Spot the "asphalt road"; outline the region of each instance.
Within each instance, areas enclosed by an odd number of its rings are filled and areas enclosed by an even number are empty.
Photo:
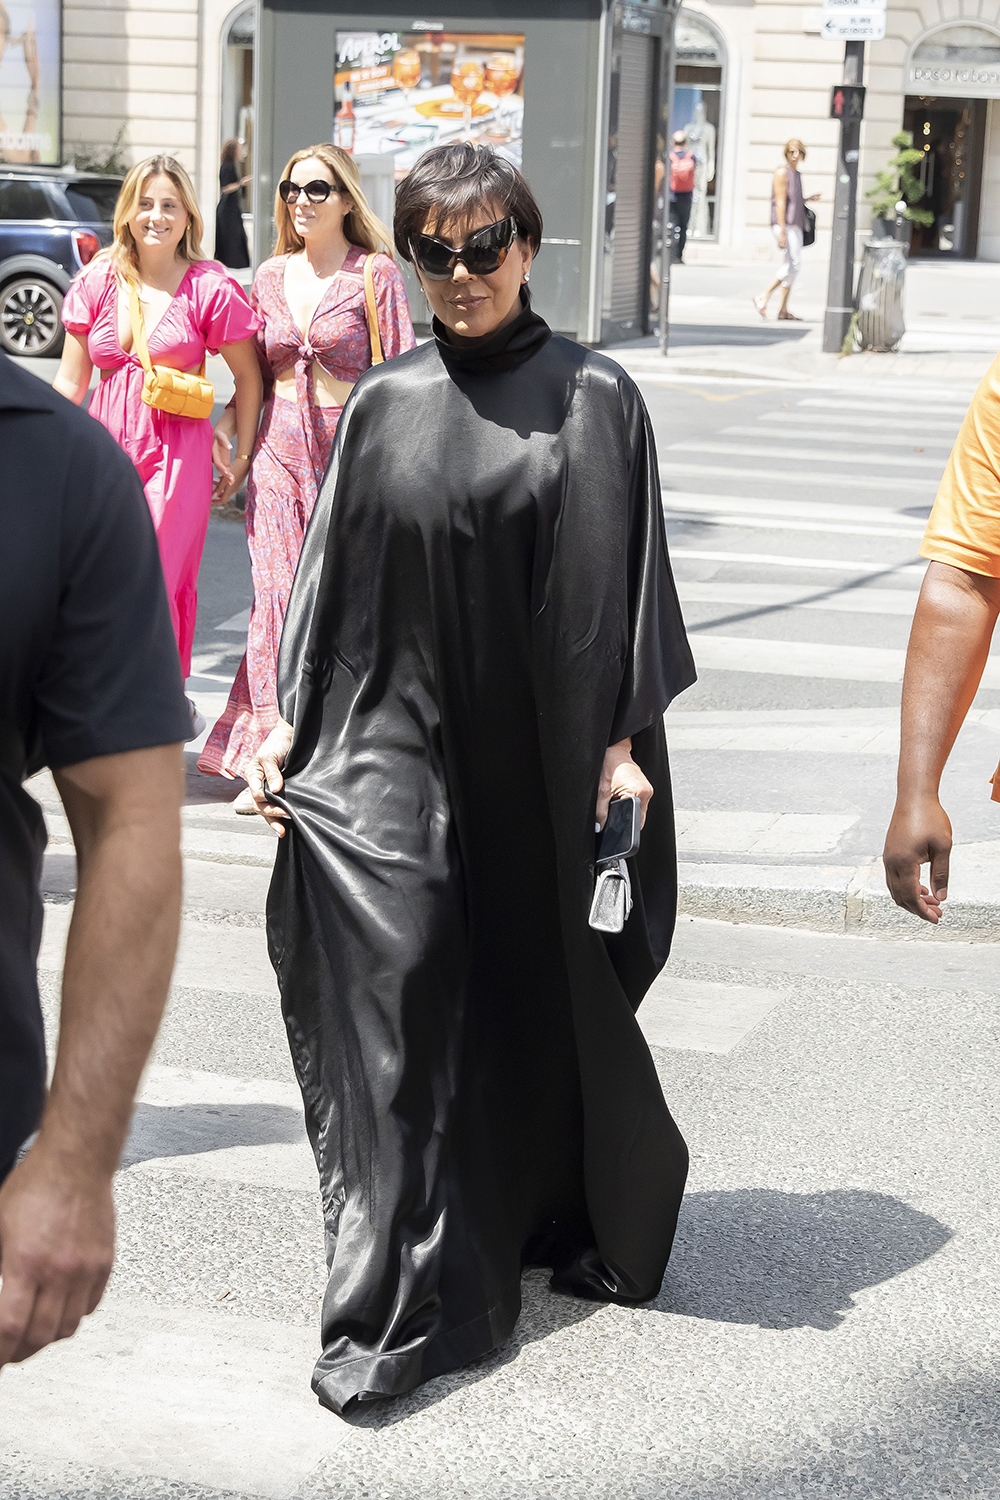
[[[234,787],[196,773],[192,748],[185,826],[185,926],[171,1002],[117,1186],[121,1252],[107,1299],[77,1338],[0,1375],[0,1486],[5,1500],[460,1500],[797,1500],[961,1496],[996,1500],[997,1382],[996,948],[875,941],[682,920],[670,964],[639,1013],[668,1098],[692,1149],[692,1171],[674,1255],[660,1297],[646,1309],[602,1308],[553,1295],[537,1272],[525,1277],[523,1317],[513,1340],[493,1357],[373,1412],[354,1429],[317,1407],[308,1388],[324,1276],[318,1202],[262,929],[271,835],[227,808]],[[846,417],[847,440],[829,437],[846,413],[803,403],[826,392],[713,384],[682,389],[644,383],[664,467],[675,568],[703,675],[668,716],[685,858],[815,859],[824,838],[837,855],[876,836],[892,778],[893,656],[905,645],[919,527],[937,475],[909,459],[942,460],[960,405],[913,391],[895,412],[882,386]],[[205,708],[220,710],[242,646],[238,617],[250,602],[245,546],[239,525],[216,519],[209,529],[192,691]],[[49,783],[38,780],[52,832],[41,970],[51,1033],[73,881],[72,854]],[[993,810],[969,794],[969,824]]]

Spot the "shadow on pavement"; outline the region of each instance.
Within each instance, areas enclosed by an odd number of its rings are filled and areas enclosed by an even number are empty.
[[[692,1193],[685,1198],[673,1256],[656,1307],[662,1312],[778,1330],[805,1327],[826,1331],[837,1329],[854,1306],[854,1295],[910,1269],[940,1251],[953,1232],[932,1217],[889,1195],[852,1188],[804,1195],[767,1189]]]
[[[198,1154],[227,1148],[299,1143],[305,1139],[305,1129],[301,1109],[259,1101],[222,1104],[192,1104],[163,1106],[141,1103],[136,1106],[131,1133],[123,1157],[123,1165],[130,1166],[142,1161]]]
[[[670,343],[672,348],[712,345],[746,347],[763,347],[777,344],[796,342],[806,336],[810,330],[810,325],[804,322],[790,325],[761,322],[760,326],[706,325],[683,323],[670,323]]]

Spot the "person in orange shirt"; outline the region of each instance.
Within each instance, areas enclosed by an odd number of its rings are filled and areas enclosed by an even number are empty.
[[[980,384],[959,433],[938,492],[919,552],[931,560],[921,589],[908,644],[902,694],[901,737],[896,802],[883,853],[888,888],[896,904],[936,925],[947,893],[952,836],[951,823],[939,800],[939,778],[978,688],[985,667],[1000,607],[1000,356]],[[1000,767],[993,781],[993,800],[1000,801]],[[928,885],[920,884],[920,866],[930,863]]]

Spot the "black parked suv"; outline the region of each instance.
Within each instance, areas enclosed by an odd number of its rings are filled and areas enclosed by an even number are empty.
[[[122,179],[86,174],[67,169],[0,165],[0,349],[11,356],[54,357],[60,353],[64,336],[59,316],[63,297],[74,275],[111,241],[113,213]]]

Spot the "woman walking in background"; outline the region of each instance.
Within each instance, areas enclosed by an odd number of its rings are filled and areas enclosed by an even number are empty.
[[[246,519],[254,588],[246,654],[237,673],[226,709],[214,728],[198,763],[202,772],[245,778],[246,766],[277,721],[276,668],[282,625],[304,533],[327,465],[343,405],[358,377],[374,363],[413,347],[414,339],[402,278],[391,254],[390,233],[367,205],[354,159],[337,147],[324,143],[298,151],[286,165],[275,199],[277,253],[257,269],[250,300],[263,321],[257,344],[265,381],[265,406],[248,485]],[[216,465],[225,473],[237,414],[230,408],[217,426]],[[234,804],[240,813],[256,811],[250,793],[242,793]],[[232,487],[223,477],[216,496],[224,499]]]
[[[54,387],[78,405],[85,399],[94,365],[100,370],[100,382],[90,402],[89,412],[105,425],[136,465],[154,520],[183,674],[189,676],[197,607],[197,576],[213,499],[211,416],[174,415],[143,401],[145,343],[151,365],[193,374],[203,370],[206,352],[222,354],[233,373],[236,389],[234,401],[241,451],[249,452],[258,423],[262,388],[252,337],[260,323],[241,289],[217,262],[202,258],[203,227],[192,184],[184,168],[171,156],[155,156],[133,167],[122,184],[113,219],[113,243],[80,272],[65,295],[61,316],[68,334]],[[192,738],[205,727],[192,702]]]
[[[220,197],[216,212],[215,255],[222,264],[233,269],[246,269],[251,263],[242,214],[242,189],[252,181],[251,176],[242,174],[241,168],[246,156],[246,145],[233,137],[222,146],[220,172]]]
[[[777,277],[760,297],[754,298],[754,305],[762,318],[766,318],[769,299],[777,289],[781,287],[781,298],[777,316],[779,320],[802,321],[787,310],[790,292],[801,265],[805,222],[804,203],[819,201],[820,193],[804,200],[799,165],[806,158],[806,150],[801,140],[793,138],[786,143],[784,150],[785,163],[775,171],[772,184],[771,213],[772,231],[778,246],[783,252],[783,260]]]

